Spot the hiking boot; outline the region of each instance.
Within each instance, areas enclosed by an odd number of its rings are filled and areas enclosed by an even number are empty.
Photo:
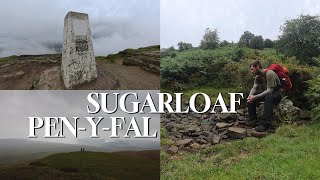
[[[271,127],[269,124],[261,123],[259,125],[255,127],[255,130],[259,132],[263,132],[268,131]]]
[[[255,119],[253,119],[247,118],[245,121],[244,125],[250,127],[255,127],[257,125],[258,121]]]

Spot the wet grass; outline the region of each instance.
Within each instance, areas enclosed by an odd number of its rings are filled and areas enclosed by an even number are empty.
[[[247,138],[243,140],[231,142],[231,143],[213,146],[199,153],[189,153],[181,155],[173,160],[168,159],[170,156],[164,152],[161,152],[161,179],[320,179],[320,123],[313,123],[313,125],[293,126],[286,125],[278,128],[275,134],[270,135],[263,139]],[[160,136],[165,138],[165,135]]]

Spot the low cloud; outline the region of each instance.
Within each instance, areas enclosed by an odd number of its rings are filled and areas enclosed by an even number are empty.
[[[62,49],[63,37],[63,30],[64,18],[68,11],[72,11],[88,13],[92,32],[95,55],[106,55],[112,53],[116,53],[124,49],[160,44],[160,3],[149,0],[134,1],[134,0],[125,1],[101,0],[91,1],[87,0],[71,1],[58,0],[44,3],[40,0],[23,1],[13,0],[0,3],[0,20],[1,24],[0,33],[0,57],[13,55],[32,54],[37,54],[60,53]]]

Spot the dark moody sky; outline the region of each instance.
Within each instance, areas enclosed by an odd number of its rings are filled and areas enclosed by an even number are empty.
[[[88,13],[92,31],[95,55],[105,55],[117,52],[127,48],[136,48],[151,45],[160,44],[160,2],[156,0],[61,0],[11,0],[9,1],[1,1],[0,6],[0,57],[25,54],[35,54],[56,53],[62,45],[63,39],[63,30],[64,18],[68,11],[72,11]]]

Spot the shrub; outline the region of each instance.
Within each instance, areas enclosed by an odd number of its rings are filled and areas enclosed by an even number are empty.
[[[310,109],[310,105],[306,103],[308,100],[306,95],[308,88],[308,80],[314,79],[316,74],[319,74],[319,68],[302,65],[299,62],[296,58],[286,58],[280,54],[277,54],[275,49],[256,50],[245,48],[229,47],[219,48],[212,50],[193,49],[181,52],[177,52],[177,56],[173,58],[169,57],[163,58],[161,60],[161,87],[163,88],[175,90],[185,90],[191,88],[203,86],[230,88],[234,88],[235,91],[244,93],[246,97],[253,85],[254,80],[254,76],[250,73],[249,66],[253,59],[259,58],[264,68],[268,67],[274,63],[278,63],[285,67],[287,67],[289,71],[289,76],[292,82],[293,87],[288,95],[288,98],[293,101],[294,105],[300,108],[306,109]],[[240,61],[234,61],[238,59]]]
[[[267,48],[272,48],[273,47],[273,43],[272,40],[268,39],[265,39],[264,43],[264,47]]]
[[[307,96],[309,100],[310,101],[308,101],[312,109],[312,118],[315,120],[320,121],[320,77],[317,78],[313,80],[310,80],[308,81],[309,87],[308,91]]]
[[[289,94],[288,93],[288,98],[293,101],[294,105],[304,109],[309,109],[311,105],[304,103],[308,100],[305,94],[307,93],[308,87],[307,81],[315,78],[315,74],[319,73],[319,68],[301,65],[293,58],[283,61],[278,58],[271,57],[269,58],[263,58],[260,60],[264,68],[268,67],[274,63],[278,63],[289,69],[289,76],[292,82],[293,86]],[[243,59],[242,61],[236,62],[226,64],[219,72],[217,72],[220,76],[217,82],[220,86],[227,87],[235,87],[238,91],[243,92],[246,97],[249,93],[249,92],[253,85],[254,80],[254,76],[250,73],[249,69],[249,65],[253,59]]]
[[[173,53],[175,53],[175,48],[172,46],[168,48],[164,48],[160,50],[160,57],[162,58],[166,58],[164,57],[170,56],[168,57],[172,56]]]
[[[187,50],[192,48],[192,44],[190,43],[180,42],[177,44],[178,46],[179,51]]]
[[[176,57],[172,58],[168,57],[161,59],[161,87],[166,88],[177,90],[185,89],[189,87],[200,86],[205,85],[220,84],[220,81],[225,77],[221,77],[221,70],[227,63],[231,62],[231,57],[233,54],[234,48],[227,48],[214,51],[210,50],[205,50],[197,49],[179,52]]]
[[[245,58],[245,50],[242,48],[237,48],[234,54],[234,57],[232,57],[232,60],[238,62],[242,59]]]
[[[225,41],[220,42],[220,47],[224,47],[229,45],[230,43],[228,41],[224,40]]]
[[[289,68],[289,76],[293,86],[288,96],[293,102],[294,104],[300,108],[306,109],[310,109],[310,104],[306,103],[308,100],[306,94],[308,90],[308,85],[307,81],[315,78],[315,75],[318,73],[319,69],[314,67],[305,66],[288,61],[282,65]]]

